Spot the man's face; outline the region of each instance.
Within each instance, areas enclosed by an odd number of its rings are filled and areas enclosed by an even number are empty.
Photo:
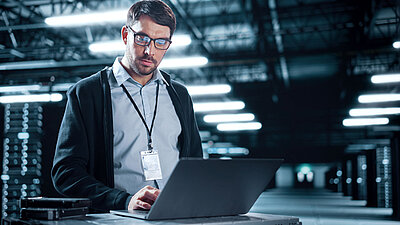
[[[144,15],[140,17],[140,19],[131,26],[132,30],[125,26],[122,30],[122,35],[124,42],[126,45],[125,57],[126,57],[129,64],[129,69],[136,73],[137,75],[142,76],[151,75],[160,63],[164,56],[167,50],[162,50],[155,48],[154,41],[151,41],[149,46],[141,46],[134,43],[134,32],[133,34],[132,29],[134,31],[138,34],[143,34],[153,39],[161,38],[168,39],[170,38],[170,28],[167,26],[163,26],[156,23],[148,16]]]

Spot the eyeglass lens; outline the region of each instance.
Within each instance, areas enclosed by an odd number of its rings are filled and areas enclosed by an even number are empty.
[[[135,41],[136,44],[143,46],[148,46],[150,43],[152,39],[149,37],[145,35],[140,34],[136,34]],[[165,50],[166,49],[169,47],[170,42],[164,39],[153,39],[156,48]]]

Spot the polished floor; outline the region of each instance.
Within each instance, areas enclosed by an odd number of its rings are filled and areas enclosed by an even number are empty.
[[[272,189],[263,193],[256,202],[250,211],[255,212],[271,214],[287,215],[299,217],[303,225],[396,225],[400,225],[400,221],[394,221],[391,217],[392,209],[384,208],[377,208],[365,207],[367,201],[359,200],[351,200],[351,197],[344,196],[340,193],[335,193],[327,190],[319,189],[300,190],[294,189]]]

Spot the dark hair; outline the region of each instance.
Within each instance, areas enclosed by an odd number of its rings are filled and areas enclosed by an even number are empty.
[[[150,17],[158,24],[163,26],[167,26],[170,28],[170,32],[171,38],[176,28],[176,20],[175,16],[173,12],[169,6],[163,2],[159,0],[143,0],[137,2],[131,6],[128,12],[127,17],[127,25],[130,26],[134,24],[135,22],[139,20],[142,15],[146,15]]]

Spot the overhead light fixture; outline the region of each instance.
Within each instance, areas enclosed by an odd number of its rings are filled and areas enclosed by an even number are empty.
[[[380,74],[378,75],[373,75],[371,78],[371,82],[375,84],[386,83],[391,83],[400,82],[400,74]]]
[[[350,116],[366,116],[385,115],[389,115],[400,114],[400,107],[390,107],[386,108],[367,108],[351,109],[349,112]]]
[[[378,125],[385,125],[389,123],[389,119],[387,118],[353,118],[349,119],[344,119],[341,123],[345,126],[361,126]]]
[[[392,48],[399,49],[400,49],[400,41],[397,41],[393,42],[392,46],[394,47]]]
[[[239,147],[209,147],[211,148],[207,148],[207,150],[206,150],[208,154],[215,154],[232,155],[247,155],[249,154],[249,150],[245,148]]]
[[[63,61],[56,61],[52,59],[50,60],[27,61],[14,62],[4,63],[0,63],[0,71],[15,70],[21,70],[44,69],[50,68],[73,67],[81,66],[96,65],[101,65],[108,64],[112,63],[115,58],[106,58],[102,59],[94,59],[75,61],[77,60]]]
[[[208,123],[212,123],[231,122],[237,122],[250,121],[254,120],[255,117],[254,114],[250,113],[242,113],[238,114],[223,114],[205,115],[203,118],[204,121]]]
[[[262,128],[262,124],[258,122],[250,122],[246,123],[225,123],[219,124],[217,125],[217,129],[220,131],[235,131],[254,130],[258,130]]]
[[[105,41],[95,42],[89,45],[89,50],[94,53],[113,53],[124,52],[125,50],[125,46],[122,40],[112,40],[110,41]]]
[[[361,95],[358,97],[358,101],[361,103],[372,103],[383,102],[400,101],[400,94],[367,94],[365,95]]]
[[[89,49],[91,52],[98,53],[120,53],[125,51],[125,45],[122,40],[112,40],[110,41],[103,41],[95,42],[89,45]],[[187,46],[191,44],[191,39],[190,35],[182,34],[177,34],[172,37],[172,43],[170,47],[172,49]]]
[[[62,94],[58,93],[52,93],[50,94],[42,94],[22,95],[16,95],[0,96],[0,103],[18,103],[37,102],[57,102],[62,101],[63,97]]]
[[[193,56],[195,57],[191,57],[171,58],[167,58],[163,59],[159,66],[159,68],[168,69],[190,68],[196,67],[200,67],[205,65],[208,63],[208,59],[206,57],[198,56]]]
[[[376,149],[376,144],[351,144],[347,146],[345,150],[348,151],[356,151],[367,150]]]
[[[48,68],[53,67],[56,63],[56,61],[52,59],[53,60],[47,60],[27,61],[15,62],[1,63],[0,66],[0,70],[16,70],[31,69],[44,68]]]
[[[126,22],[127,11],[126,9],[124,10],[119,10],[104,12],[98,12],[81,14],[71,15],[59,16],[49,17],[45,19],[45,23],[50,26],[59,27],[68,27],[88,25],[94,24],[115,23],[119,22],[122,23]]]
[[[231,90],[231,86],[227,84],[218,84],[214,85],[210,85],[194,86],[187,86],[188,91],[191,96],[206,95],[225,94],[230,92]]]
[[[232,110],[239,110],[244,108],[245,107],[245,103],[241,101],[231,101],[227,102],[210,102],[198,103],[194,103],[193,107],[195,112],[202,112],[213,111]]]
[[[20,92],[29,91],[37,91],[41,89],[41,86],[37,84],[35,85],[22,85],[4,86],[0,86],[0,93]]]
[[[52,91],[67,91],[71,86],[75,84],[76,83],[57,83],[59,84],[54,84],[52,87]]]

